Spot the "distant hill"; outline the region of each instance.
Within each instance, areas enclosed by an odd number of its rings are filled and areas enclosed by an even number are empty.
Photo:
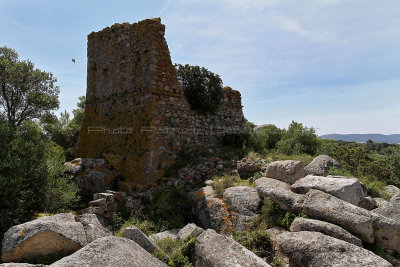
[[[329,139],[340,140],[348,142],[365,142],[370,139],[375,143],[383,143],[400,144],[400,134],[382,135],[384,134],[326,134],[328,135],[324,135],[320,136],[320,138],[325,139]]]

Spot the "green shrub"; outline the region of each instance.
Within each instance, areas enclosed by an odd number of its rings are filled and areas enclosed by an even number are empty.
[[[286,211],[282,209],[279,205],[273,202],[270,198],[266,197],[267,198],[264,198],[263,204],[261,210],[261,221],[265,222],[269,227],[280,226],[284,227],[284,228],[288,229],[294,220],[298,217],[307,217],[307,216],[303,214],[297,215],[289,211]]]
[[[248,145],[253,148],[256,152],[264,154],[268,152],[270,150],[276,149],[277,143],[281,140],[283,132],[283,131],[274,125],[267,125],[255,131],[253,130],[250,131],[249,139],[249,143]]]
[[[194,254],[194,250],[196,238],[189,236],[184,240],[180,240],[168,238],[157,242],[159,249],[152,254],[162,261],[170,266],[179,267],[189,267],[193,266]]]
[[[115,223],[114,232],[116,236],[122,236],[126,228],[130,226],[135,226],[145,234],[148,236],[152,234],[157,233],[161,231],[160,229],[166,228],[161,224],[161,225],[154,222],[144,216],[145,215],[139,214],[135,214],[129,218],[130,219],[123,221],[121,224],[121,218],[122,218],[119,213],[118,215],[119,216],[115,218]]]
[[[289,155],[296,154],[304,154],[302,153],[313,155],[315,154],[318,148],[318,139],[316,134],[314,128],[309,128],[305,127],[300,123],[292,121],[287,130],[283,132],[282,137],[277,144],[277,150],[282,153]]]
[[[237,232],[233,234],[233,239],[260,257],[271,256],[273,248],[272,242],[269,237],[265,227],[259,227],[252,231]]]
[[[196,66],[176,64],[177,77],[183,88],[184,94],[192,110],[198,111],[200,113],[214,113],[219,107],[221,101],[223,97],[222,82],[221,78],[218,75],[211,72],[203,67]]]
[[[0,214],[0,234],[2,234],[11,226],[25,222],[32,219],[35,213],[47,211],[55,213],[61,211],[65,211],[73,207],[78,199],[76,195],[77,190],[68,177],[63,176],[63,164],[64,159],[62,151],[58,146],[51,142],[47,141],[40,129],[35,123],[27,121],[20,126],[15,128],[6,122],[0,120],[0,189],[0,201],[1,205]]]

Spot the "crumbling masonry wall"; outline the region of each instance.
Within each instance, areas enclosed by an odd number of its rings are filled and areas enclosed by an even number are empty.
[[[164,168],[173,162],[180,150],[217,146],[224,135],[246,133],[245,121],[243,116],[240,93],[228,87],[224,87],[224,97],[221,106],[215,115],[199,115],[191,110],[183,94],[183,90],[177,79],[175,69],[171,61],[169,50],[164,36],[165,28],[160,19],[151,19],[132,24],[116,24],[101,31],[91,33],[88,37],[87,91],[85,112],[77,147],[77,157],[104,158],[123,174],[124,180],[119,182],[121,189],[129,191],[139,187],[150,186],[162,177]]]

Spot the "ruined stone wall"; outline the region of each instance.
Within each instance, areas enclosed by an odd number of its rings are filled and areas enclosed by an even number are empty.
[[[182,149],[186,150],[216,146],[223,135],[246,132],[245,124],[242,110],[240,93],[228,87],[224,88],[224,98],[220,108],[215,115],[199,115],[192,111],[184,97],[182,88],[177,79],[175,69],[171,61],[168,47],[164,38],[165,28],[159,19],[151,19],[132,24],[116,24],[101,31],[92,33],[88,36],[87,99],[84,117],[77,148],[77,157],[104,158],[123,174],[125,181],[119,182],[123,190],[133,190],[135,186],[150,186],[163,175],[163,169],[171,163]]]

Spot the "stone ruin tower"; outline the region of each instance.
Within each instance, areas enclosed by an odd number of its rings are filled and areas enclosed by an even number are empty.
[[[130,191],[138,187],[150,186],[163,176],[164,170],[176,157],[179,151],[218,146],[223,135],[247,133],[242,109],[240,92],[224,87],[224,96],[220,109],[213,115],[199,115],[191,110],[184,96],[182,87],[178,81],[175,69],[171,61],[169,50],[164,36],[165,27],[159,18],[145,20],[134,24],[116,24],[97,32],[92,32],[88,37],[87,90],[84,116],[77,147],[77,156],[83,158],[104,158],[117,170],[122,174],[123,178],[119,183],[120,190]]]

